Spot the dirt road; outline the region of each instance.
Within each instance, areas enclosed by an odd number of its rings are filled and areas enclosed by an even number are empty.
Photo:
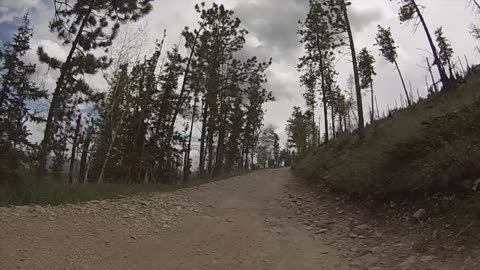
[[[388,227],[361,222],[357,215],[341,209],[336,202],[323,201],[298,187],[288,168],[255,172],[250,174],[171,193],[107,201],[97,201],[82,205],[67,205],[59,207],[28,207],[0,208],[0,269],[116,269],[147,269],[170,270],[193,269],[217,270],[236,269],[308,270],[319,269],[480,269],[479,251],[466,251],[451,247],[431,247],[418,241],[418,236],[399,233]]]

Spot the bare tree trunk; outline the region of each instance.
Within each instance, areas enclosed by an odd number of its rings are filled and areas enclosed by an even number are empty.
[[[127,111],[125,109],[122,113],[122,114],[119,121],[116,126],[107,150],[101,169],[97,182],[98,184],[103,183],[104,174],[106,169],[107,164],[109,160],[111,152],[117,136],[119,130]]]
[[[476,0],[471,0],[478,10],[479,13],[480,11],[480,3]]]
[[[183,175],[184,179],[184,181],[188,181],[188,179],[190,175],[191,164],[190,163],[190,157],[192,138],[193,132],[193,128],[195,121],[196,112],[197,106],[197,96],[195,96],[194,104],[193,108],[191,124],[190,129],[189,138],[186,152],[186,156]]]
[[[224,68],[224,64],[221,65],[221,69],[222,79],[220,99],[221,103],[219,116],[221,117],[219,128],[219,132],[217,144],[215,164],[214,174],[215,176],[220,175],[224,173],[224,154],[226,131],[226,126],[228,114],[228,110],[227,109],[228,103],[226,99],[228,95],[225,93],[226,89],[226,85],[228,85],[230,73],[229,75],[230,62],[226,62],[226,68]]]
[[[329,142],[328,125],[328,118],[327,113],[328,115],[328,109],[326,97],[326,87],[324,71],[323,50],[321,49],[320,42],[320,38],[317,34],[317,47],[319,55],[319,66],[321,78],[322,99],[323,103],[324,112],[324,116],[325,136],[325,142]]]
[[[332,130],[332,137],[334,141],[336,138],[336,134],[335,117],[335,111],[333,105],[331,107],[331,114]]]
[[[254,158],[255,147],[255,143],[252,143],[251,160],[251,169],[253,170],[255,169]]]
[[[380,118],[379,108],[378,103],[376,96],[375,95],[375,99],[377,114],[377,118]]]
[[[87,160],[87,166],[85,172],[85,174],[83,178],[83,184],[87,184],[88,182],[88,178],[91,164],[91,160]]]
[[[86,137],[84,141],[83,146],[80,164],[79,174],[79,178],[81,182],[84,178],[85,178],[87,166],[87,162],[89,149],[91,141],[92,132],[92,128],[90,126],[87,131]]]
[[[222,120],[220,126],[217,145],[216,154],[215,170],[214,171],[215,176],[220,175],[223,173],[224,150],[225,142],[225,132],[226,134],[225,126],[227,115],[227,110],[223,115]]]
[[[365,135],[364,132],[364,122],[363,107],[361,90],[360,83],[356,52],[355,49],[353,36],[349,19],[346,5],[345,1],[342,1],[342,7],[344,15],[345,23],[347,30],[352,58],[353,69],[354,73],[355,85],[356,90],[358,117],[358,134],[360,139],[363,139]]]
[[[404,88],[404,91],[406,95],[408,104],[410,107],[412,104],[412,103],[409,97],[407,88],[406,87],[404,79],[402,74],[399,68],[397,61],[395,59],[394,63],[395,65],[401,80],[403,88]]]
[[[346,124],[350,121],[348,116],[347,115],[347,114],[344,115],[344,119],[345,131],[348,132],[349,132],[349,126]]]
[[[201,141],[200,149],[200,153],[199,172],[201,176],[205,176],[205,170],[206,150],[205,152],[206,132],[208,113],[208,104],[209,103],[205,102],[203,112],[202,128],[200,141]]]
[[[248,142],[246,142],[245,145],[244,154],[245,152],[245,162],[244,169],[247,170],[249,169],[249,149]]]
[[[196,34],[195,41],[191,49],[190,55],[188,59],[183,78],[183,80],[181,88],[177,102],[175,106],[175,109],[173,113],[172,120],[169,127],[166,141],[166,145],[169,150],[171,147],[171,141],[174,131],[175,124],[177,116],[180,112],[181,108],[184,103],[184,97],[188,80],[188,78],[190,71],[191,64],[195,53],[195,49],[197,44],[197,40],[200,33],[200,31],[199,30]],[[163,42],[162,40],[162,44],[163,46]]]
[[[207,142],[208,156],[207,171],[210,177],[211,175],[212,177],[213,167],[214,147],[213,145],[214,141],[214,132],[215,134],[214,126],[214,122],[213,115],[210,115],[209,120],[208,131]]]
[[[413,88],[410,80],[409,83],[409,91],[410,89],[409,96],[410,98],[412,103],[414,104],[415,103],[415,99],[413,93]]]
[[[428,58],[428,56],[426,59],[430,75],[432,80],[433,86],[435,90],[435,92],[438,92],[439,91],[433,75],[431,68],[430,62]]]
[[[314,149],[316,145],[316,134],[317,130],[316,132],[315,115],[315,108],[316,107],[312,106],[312,133],[313,131],[312,137],[313,135],[312,140],[312,149]]]
[[[318,123],[319,123],[318,130],[318,144],[320,147],[321,143],[321,136],[322,138],[321,133],[321,117],[319,112],[319,116]]]
[[[352,110],[354,109],[350,107],[350,109],[354,117],[355,121],[358,126],[359,122],[354,110]]]
[[[146,184],[150,183],[149,182],[149,171],[147,167],[145,171],[143,183]]]
[[[375,119],[375,107],[374,96],[373,81],[370,85],[371,89],[371,102],[372,106],[370,107],[372,107],[371,116],[371,123],[373,123]]]
[[[473,70],[469,63],[468,59],[466,55],[464,55],[464,56],[466,63],[467,67],[467,71],[473,71]]]
[[[462,70],[463,76],[465,76],[466,72],[462,62],[459,56],[457,56],[459,62]]]
[[[77,118],[75,131],[73,140],[72,144],[71,155],[69,173],[69,183],[72,184],[73,182],[73,177],[75,169],[76,151],[76,150],[78,146],[78,139],[80,130],[81,120],[81,113]]]
[[[339,127],[338,132],[342,133],[343,131],[343,118],[340,114],[338,117],[339,125],[341,126]]]

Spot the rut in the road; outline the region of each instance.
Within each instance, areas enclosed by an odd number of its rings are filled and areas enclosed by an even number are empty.
[[[478,257],[469,256],[464,252],[448,251],[449,257],[439,255],[439,250],[416,251],[416,235],[399,235],[386,228],[361,221],[357,214],[344,211],[336,201],[318,200],[318,195],[306,192],[300,187],[287,169],[261,171],[189,189],[163,194],[112,201],[100,201],[82,205],[70,205],[58,207],[28,207],[0,208],[0,253],[1,269],[212,269],[277,269],[281,270],[340,269],[463,269],[474,269],[478,264]]]

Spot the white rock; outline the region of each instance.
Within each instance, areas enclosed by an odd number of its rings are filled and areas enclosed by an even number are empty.
[[[316,235],[321,234],[328,232],[328,229],[321,229],[315,232]]]
[[[420,209],[416,211],[413,215],[413,216],[415,219],[420,220],[424,218],[426,214],[426,211],[424,209]]]
[[[435,256],[431,255],[427,255],[429,256],[423,256],[420,258],[420,262],[421,261],[425,263],[428,263],[434,260],[435,258]]]

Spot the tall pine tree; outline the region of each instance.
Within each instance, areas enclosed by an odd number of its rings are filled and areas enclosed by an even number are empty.
[[[93,51],[107,50],[116,36],[120,27],[120,23],[132,20],[137,20],[147,13],[152,9],[151,0],[78,0],[72,4],[65,1],[54,1],[55,7],[55,14],[53,19],[50,23],[50,31],[55,32],[64,45],[69,47],[69,53],[64,61],[49,56],[42,47],[37,48],[40,61],[48,64],[50,68],[59,70],[60,74],[51,100],[39,157],[39,174],[45,176],[47,159],[52,148],[57,142],[62,145],[64,129],[70,120],[68,108],[77,105],[73,100],[80,101],[74,96],[81,95],[89,98],[95,94],[82,79],[83,74],[95,74],[98,70],[107,68],[112,61],[106,56],[98,56]]]
[[[46,91],[39,89],[34,83],[30,81],[30,77],[35,73],[36,69],[35,65],[24,62],[23,57],[30,48],[30,41],[33,34],[33,30],[30,26],[28,15],[27,13],[23,18],[22,24],[18,29],[17,33],[13,35],[12,41],[5,44],[4,51],[0,51],[0,58],[1,62],[0,73],[0,175],[0,182],[13,180],[15,178],[15,171],[25,159],[24,153],[32,152],[34,145],[28,139],[30,132],[26,126],[26,122],[40,122],[43,120],[29,104],[46,97]]]

